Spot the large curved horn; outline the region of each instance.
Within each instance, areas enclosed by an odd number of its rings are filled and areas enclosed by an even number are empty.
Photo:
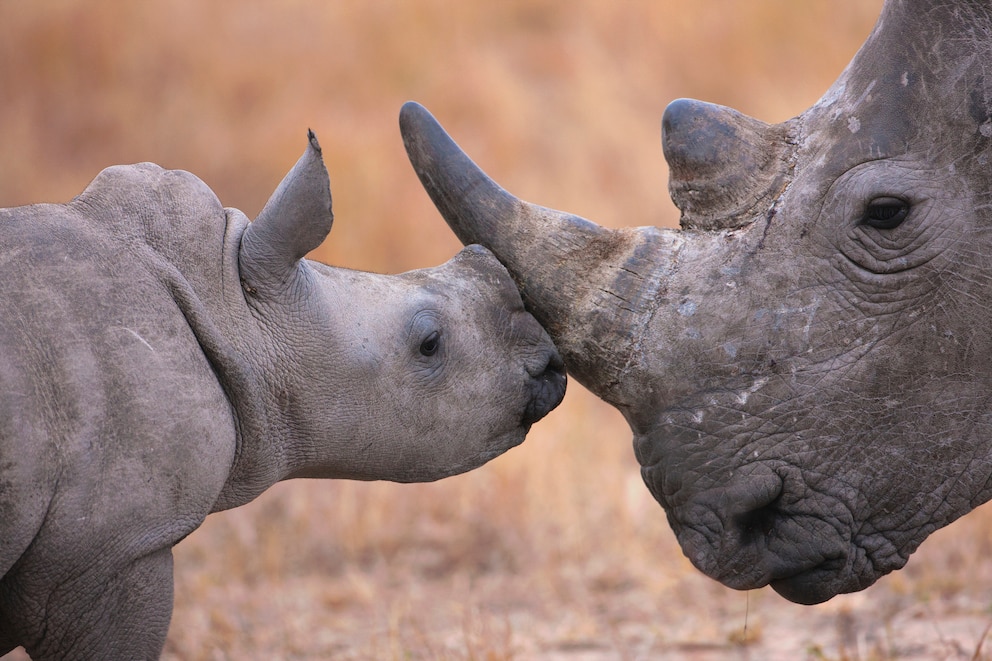
[[[419,178],[445,220],[464,244],[479,243],[489,248],[513,275],[529,308],[556,341],[570,371],[578,381],[606,400],[616,402],[623,397],[616,389],[622,375],[635,359],[640,329],[647,323],[663,266],[651,255],[659,242],[674,241],[651,228],[624,230],[606,229],[577,216],[534,205],[514,197],[493,181],[465,154],[423,106],[409,101],[400,112],[400,125],[408,155]]]

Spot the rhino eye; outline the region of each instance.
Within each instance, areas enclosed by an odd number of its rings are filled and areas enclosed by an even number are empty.
[[[419,350],[422,355],[428,357],[435,355],[440,347],[440,333],[437,331],[433,331],[428,337],[424,339],[420,346]]]
[[[862,223],[871,227],[885,230],[895,228],[904,221],[909,212],[909,204],[904,200],[893,197],[881,197],[872,200],[866,208]]]

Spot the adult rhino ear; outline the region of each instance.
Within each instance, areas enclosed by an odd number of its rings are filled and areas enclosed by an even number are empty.
[[[256,218],[249,225],[242,238],[239,256],[240,273],[247,291],[255,291],[268,285],[278,286],[289,280],[299,260],[322,243],[330,231],[333,222],[332,203],[328,174],[322,159],[321,149],[313,131],[308,131],[309,144],[305,152],[279,185]]]

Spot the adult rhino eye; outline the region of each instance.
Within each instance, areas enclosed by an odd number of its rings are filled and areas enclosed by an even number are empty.
[[[909,204],[904,200],[893,197],[881,197],[870,201],[866,209],[861,223],[875,228],[885,230],[895,228],[905,220],[909,212]]]
[[[435,355],[440,347],[440,334],[438,331],[434,331],[426,338],[422,342],[419,350],[422,355],[428,357]]]

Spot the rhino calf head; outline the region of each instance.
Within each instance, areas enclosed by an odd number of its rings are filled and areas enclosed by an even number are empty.
[[[265,368],[256,370],[269,402],[265,409],[279,431],[290,435],[276,445],[295,454],[282,476],[381,479],[406,482],[434,480],[475,468],[523,441],[528,428],[558,404],[564,393],[564,367],[546,332],[526,310],[511,277],[488,249],[470,245],[443,266],[395,275],[383,275],[331,267],[301,258],[321,243],[330,227],[330,195],[315,140],[256,220],[245,227],[237,259],[246,308],[260,329],[258,345],[244,346]]]
[[[324,240],[332,224],[330,190],[318,143],[311,133],[308,149],[252,223],[236,209],[225,209],[199,178],[149,164],[108,168],[70,203],[0,209],[0,505],[0,655],[22,644],[35,659],[155,659],[163,647],[172,608],[172,546],[198,527],[208,513],[244,504],[280,479],[310,477],[427,481],[473,469],[521,442],[531,425],[560,403],[566,385],[562,362],[548,335],[527,311],[506,269],[484,247],[467,247],[443,266],[389,276],[328,267],[303,258]]]
[[[889,0],[871,36],[838,81],[817,104],[796,118],[773,127],[724,107],[688,100],[673,101],[663,117],[663,149],[671,167],[670,193],[682,212],[682,231],[645,228],[612,231],[567,214],[522,202],[497,186],[464,155],[423,108],[409,103],[400,117],[408,152],[426,188],[460,239],[490,247],[519,282],[527,304],[555,339],[573,377],[622,411],[634,431],[634,446],[646,484],[663,507],[686,555],[701,571],[736,589],[770,586],[790,600],[810,604],[865,587],[904,564],[927,535],[992,497],[992,335],[987,331],[992,317],[992,78],[992,8],[982,1]]]

